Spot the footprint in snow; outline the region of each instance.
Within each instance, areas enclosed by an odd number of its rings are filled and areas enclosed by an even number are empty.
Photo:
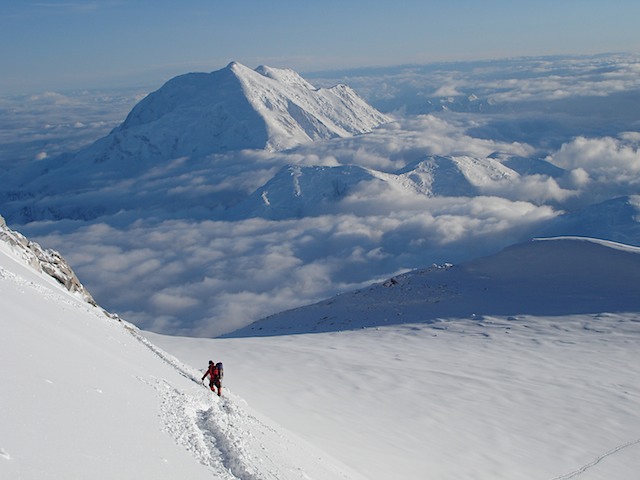
[[[0,448],[0,457],[4,458],[5,459],[10,460],[11,458],[11,457],[8,452],[7,453],[4,449]]]

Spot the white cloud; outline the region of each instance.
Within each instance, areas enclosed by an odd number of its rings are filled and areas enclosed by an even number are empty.
[[[576,188],[584,188],[589,184],[591,180],[588,173],[585,169],[581,168],[576,168],[569,171],[567,178],[570,185]]]
[[[65,95],[55,92],[47,91],[49,92],[42,92],[44,93],[32,95],[28,97],[28,101],[40,105],[50,104],[57,105],[63,105],[70,104],[74,103],[73,99]]]
[[[552,156],[553,163],[568,170],[580,168],[589,173],[590,177],[600,181],[623,182],[637,182],[640,169],[640,152],[636,134],[626,133],[622,139],[618,139],[610,137],[593,138],[579,137],[571,142],[562,145],[561,149]]]
[[[201,302],[200,300],[191,296],[170,292],[170,288],[169,290],[164,290],[153,295],[150,300],[150,305],[154,307],[154,311],[169,313],[171,314],[178,313],[183,310],[198,306]]]
[[[551,208],[497,198],[479,197],[473,198],[434,199],[420,203],[424,210],[405,210],[377,215],[358,216],[341,214],[296,220],[274,221],[251,219],[233,222],[170,220],[158,222],[141,220],[119,229],[103,224],[76,227],[65,233],[54,233],[38,238],[42,243],[62,251],[98,300],[106,306],[118,305],[118,310],[146,328],[188,333],[196,329],[199,334],[214,335],[284,309],[318,300],[346,289],[359,287],[377,278],[383,278],[402,270],[428,265],[436,261],[453,261],[492,251],[514,240],[526,238],[528,227],[556,215]]]
[[[243,151],[197,159],[180,158],[146,169],[144,175],[121,179],[119,170],[98,172],[119,179],[99,189],[84,191],[74,197],[50,195],[38,208],[63,211],[111,209],[92,223],[65,221],[29,225],[23,230],[45,245],[62,251],[99,302],[144,327],[172,333],[215,335],[284,309],[302,305],[410,269],[446,261],[454,262],[488,253],[536,234],[537,228],[553,218],[570,202],[595,200],[632,192],[638,188],[640,134],[623,122],[623,134],[605,133],[593,138],[573,135],[574,128],[596,125],[591,131],[607,132],[609,117],[586,119],[574,112],[593,111],[592,104],[580,102],[555,115],[529,110],[502,110],[494,114],[449,112],[400,118],[368,135],[306,145],[284,152]],[[345,199],[327,202],[327,209],[313,211],[320,216],[276,221],[254,218],[226,221],[230,208],[273,177],[283,165],[322,166],[358,165],[389,174],[432,155],[467,156],[482,160],[495,152],[508,156],[547,158],[567,170],[566,176],[515,175],[482,183],[479,197],[432,198],[376,178],[354,186]],[[544,109],[553,104],[538,101],[589,95],[600,95],[639,87],[637,60],[605,66],[606,75],[595,69],[597,62],[593,59],[569,62],[535,62],[530,70],[486,65],[469,70],[420,72],[416,68],[388,78],[362,79],[373,97],[387,100],[411,92],[422,102],[441,94],[477,95],[480,100],[490,99],[514,105],[524,100],[537,100],[526,107]],[[110,128],[98,113],[105,108],[112,126],[134,97],[106,97],[84,117],[77,116],[78,105],[54,94],[30,99],[40,110],[6,131],[15,132],[30,124],[37,141],[27,158],[34,159],[56,132],[65,131],[67,146],[90,137],[68,137],[70,131],[83,136]],[[43,112],[53,112],[52,105],[66,109],[54,117],[46,116],[52,127],[45,132],[38,122]],[[26,139],[21,143],[0,142],[11,152],[22,152],[30,143]],[[559,139],[558,146],[540,151],[530,145],[553,145]],[[61,147],[54,147],[45,151],[53,157]],[[0,106],[21,104],[0,100]],[[93,105],[87,97],[77,102]],[[629,120],[637,123],[635,109]],[[80,121],[87,128],[72,128]]]
[[[520,200],[529,201],[539,205],[551,202],[556,203],[564,202],[569,198],[578,195],[578,191],[572,189],[563,188],[556,179],[543,175],[535,174],[523,176],[505,181],[495,182],[483,188],[482,192],[487,195],[493,195],[514,200]],[[572,180],[570,185],[573,187],[580,187],[585,185],[585,179],[580,174],[580,172],[571,175]]]

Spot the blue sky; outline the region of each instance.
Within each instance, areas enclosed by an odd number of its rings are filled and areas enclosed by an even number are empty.
[[[252,67],[262,64],[293,68],[301,72],[337,68],[451,60],[482,59],[516,56],[574,53],[583,54],[619,51],[636,52],[640,50],[640,31],[637,26],[640,4],[637,0],[543,0],[524,2],[516,0],[404,0],[399,2],[378,0],[329,0],[310,2],[295,0],[187,0],[179,2],[166,0],[78,0],[38,1],[10,0],[0,3],[0,95],[55,90],[115,86],[136,83],[159,84],[177,74],[189,71],[213,71],[235,59]]]

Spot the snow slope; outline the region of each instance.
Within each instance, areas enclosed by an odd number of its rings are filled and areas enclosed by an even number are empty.
[[[199,383],[201,372],[164,353],[145,340],[133,326],[109,315],[63,287],[58,281],[26,264],[19,248],[0,241],[0,329],[0,383],[0,478],[27,480],[92,478],[97,479],[287,479],[310,478],[340,479],[361,478],[318,450],[253,412],[230,388],[220,400]],[[210,352],[197,362],[206,364]]]
[[[640,289],[638,279],[638,248],[584,239],[555,239],[517,246],[498,255],[462,265],[402,276],[381,285],[274,316],[254,325],[264,337],[205,339],[169,337],[146,333],[151,340],[189,363],[210,352],[225,360],[228,382],[250,405],[348,464],[369,479],[508,480],[635,480],[640,469],[640,348]]]
[[[515,316],[526,315],[598,314],[608,312],[640,311],[640,248],[585,238],[568,237],[564,238],[542,239],[509,247],[495,255],[481,258],[456,265],[444,264],[396,276],[382,283],[360,290],[343,294],[316,304],[276,314],[229,334],[234,337],[339,331],[412,322],[433,322],[443,318],[481,318],[485,315]]]
[[[462,480],[568,480],[635,480],[640,469],[640,389],[638,382],[640,366],[638,313],[593,315],[485,317],[481,320],[453,319],[433,324],[409,324],[344,332],[233,339],[193,339],[147,334],[151,340],[191,364],[212,350],[225,361],[227,383],[254,408],[346,463],[370,480],[399,479]]]
[[[338,318],[353,318],[360,328],[349,331],[247,338],[205,339],[170,337],[141,332],[65,289],[59,281],[27,265],[16,247],[0,241],[0,308],[2,312],[0,343],[0,380],[5,387],[0,392],[0,477],[25,480],[70,478],[123,479],[153,478],[282,479],[340,479],[527,480],[534,478],[558,480],[634,480],[640,467],[640,385],[640,315],[637,310],[618,311],[624,295],[607,303],[613,309],[593,314],[580,307],[583,298],[565,297],[568,313],[446,315],[432,323],[407,315],[399,324],[364,329],[371,308],[404,309],[407,313],[428,310],[433,304],[408,277],[381,289],[397,292],[393,299],[375,295],[351,296],[346,304],[337,301],[331,312]],[[518,284],[530,278],[517,265],[537,265],[538,288],[532,296],[543,300],[579,278],[583,289],[593,292],[608,280],[611,292],[623,287],[622,277],[636,286],[638,248],[586,240],[566,239],[536,242],[467,264],[468,275],[459,277],[461,290],[470,291],[484,277],[486,286]],[[209,359],[225,362],[225,396],[219,400],[199,384],[200,370]],[[488,288],[486,296],[497,304],[517,305],[501,291]],[[470,311],[478,297],[461,295],[456,299]],[[315,306],[296,310],[300,326]],[[572,250],[578,251],[559,269],[553,266]],[[561,274],[553,281],[544,272]]]

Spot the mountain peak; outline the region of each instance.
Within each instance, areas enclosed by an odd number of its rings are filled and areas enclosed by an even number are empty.
[[[173,78],[139,102],[132,110],[123,123],[104,138],[80,152],[77,156],[91,163],[145,161],[163,161],[185,156],[191,157],[244,149],[282,150],[315,140],[350,136],[368,132],[389,119],[365,102],[350,89],[316,89],[293,70],[272,68],[263,65],[254,70],[234,61],[224,68],[210,73],[189,73]]]
[[[261,65],[254,70],[264,77],[268,78],[280,83],[313,91],[318,90],[292,69],[283,69],[275,68],[263,65]]]
[[[239,62],[235,61],[231,61],[223,70],[228,70],[232,72],[237,75],[240,74],[245,74],[249,72],[253,72],[254,71],[250,68]],[[215,73],[215,70],[214,72],[211,73]]]

